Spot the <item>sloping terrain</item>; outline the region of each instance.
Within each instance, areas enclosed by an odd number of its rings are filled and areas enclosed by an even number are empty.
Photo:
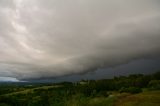
[[[148,92],[139,93],[141,94],[130,95],[125,97],[125,95],[123,98],[123,96],[119,98],[115,104],[115,106],[160,106],[160,91],[146,91]]]

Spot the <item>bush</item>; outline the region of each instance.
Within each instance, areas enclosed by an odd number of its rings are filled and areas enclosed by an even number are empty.
[[[5,103],[0,103],[0,106],[11,106]]]
[[[102,91],[98,92],[96,96],[99,97],[108,97],[109,96],[107,92],[105,91]]]
[[[151,80],[148,85],[149,89],[154,90],[160,90],[160,80]]]
[[[121,88],[119,92],[122,93],[124,92],[134,94],[142,92],[142,89],[137,87],[130,87],[128,88]]]

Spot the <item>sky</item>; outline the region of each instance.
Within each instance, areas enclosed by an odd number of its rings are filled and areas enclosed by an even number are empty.
[[[108,77],[114,76],[113,74],[119,67],[124,66],[126,70],[132,70],[125,73],[132,73],[136,72],[133,67],[137,67],[137,69],[144,69],[137,72],[140,73],[147,73],[152,72],[147,69],[160,69],[159,62],[160,64],[160,1],[158,0],[0,0],[0,80],[8,80],[9,79],[17,81],[35,79],[46,79],[64,76],[72,76],[71,79],[79,75],[79,79],[84,77],[82,76],[98,78],[105,77],[104,74]],[[122,69],[118,70],[117,75],[123,73]],[[98,72],[94,75],[93,75],[94,72]],[[135,63],[135,64],[130,66],[129,65]]]

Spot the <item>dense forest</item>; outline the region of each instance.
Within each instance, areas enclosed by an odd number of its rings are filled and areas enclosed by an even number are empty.
[[[44,83],[46,84],[38,83],[4,83],[0,85],[0,106],[114,106],[120,106],[120,104],[118,105],[116,103],[121,96],[136,95],[145,92],[151,92],[155,91],[157,93],[155,93],[157,101],[153,102],[156,104],[151,104],[156,106],[160,105],[160,94],[160,72],[159,72],[149,75],[136,74],[127,76],[121,76],[115,77],[112,79],[90,80],[82,80],[78,82],[72,82],[50,83]],[[125,105],[128,106],[133,106],[131,105]],[[147,105],[145,106],[149,106],[151,105]]]

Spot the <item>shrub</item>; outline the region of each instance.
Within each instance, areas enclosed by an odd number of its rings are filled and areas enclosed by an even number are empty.
[[[102,91],[98,92],[96,96],[101,97],[108,97],[109,96],[107,92],[105,91]]]
[[[160,80],[151,80],[148,85],[149,89],[154,90],[160,90]]]
[[[127,88],[122,88],[120,89],[120,93],[124,93],[123,92],[134,94],[142,92],[142,89],[137,87],[131,87]]]

